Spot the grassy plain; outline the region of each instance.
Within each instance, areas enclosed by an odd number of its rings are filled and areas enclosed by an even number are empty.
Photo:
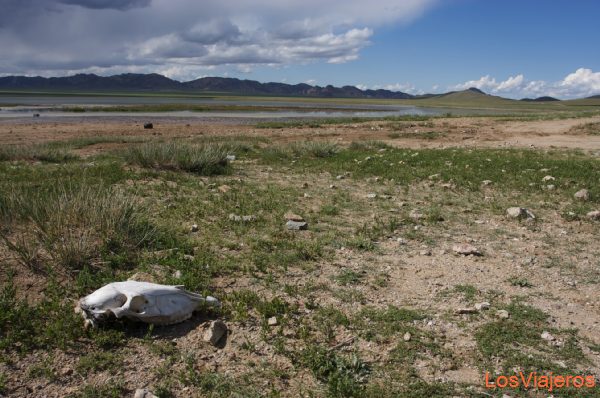
[[[68,126],[9,125],[0,154],[0,393],[9,396],[121,397],[147,386],[158,397],[312,396],[349,397],[548,396],[547,391],[484,389],[484,371],[498,375],[517,372],[600,375],[600,302],[596,293],[600,284],[599,222],[588,218],[586,213],[600,208],[600,163],[594,142],[598,119],[584,120],[414,118],[379,120],[347,120],[339,124],[260,126],[170,126],[157,123],[152,133],[136,126],[114,128],[78,125],[67,135]],[[76,300],[107,282],[132,278],[179,285],[223,300],[222,310],[196,314],[191,320],[171,327],[155,328],[122,320],[88,331],[73,310]],[[561,135],[583,144],[575,149],[485,145],[491,128],[528,130],[564,124]],[[223,345],[215,348],[201,339],[209,319],[223,319],[231,331]],[[13,139],[34,127],[62,138],[14,145]],[[287,231],[284,216],[289,210],[302,216],[309,224],[308,231]],[[537,215],[534,221],[508,219],[504,212],[511,206],[525,206]],[[483,256],[464,256],[453,253],[454,244],[476,245]],[[582,391],[567,388],[560,396],[600,396],[597,389]],[[488,301],[490,309],[464,314],[457,310]],[[576,200],[573,193],[587,187],[590,200]],[[463,136],[476,136],[480,145],[469,146]],[[553,340],[542,339],[542,332],[551,333]],[[244,221],[230,215],[253,216]]]

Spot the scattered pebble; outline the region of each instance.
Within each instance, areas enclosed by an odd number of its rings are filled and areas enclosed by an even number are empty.
[[[553,181],[555,180],[555,177],[548,175],[544,177],[543,177],[542,181],[544,182]]]
[[[227,332],[227,326],[223,321],[219,320],[211,321],[209,328],[205,332],[203,336],[203,341],[208,342],[214,346],[216,346],[221,339]]]
[[[412,336],[410,332],[406,332],[403,336],[403,340],[406,342],[409,342],[411,340]]]
[[[477,303],[473,306],[479,311],[484,310],[488,310],[490,307],[491,306],[489,302],[480,302],[482,303]]]
[[[600,211],[597,210],[595,211],[588,212],[586,216],[590,219],[595,220],[600,220]]]
[[[483,180],[482,183],[482,185],[487,186],[491,185],[493,182],[490,180]]]
[[[287,220],[286,226],[288,230],[307,230],[308,228],[308,224],[305,222],[301,222],[290,220],[288,222]]]
[[[183,257],[184,260],[189,261],[191,262],[195,260],[195,257],[193,255],[185,254]]]
[[[482,254],[479,250],[479,249],[474,246],[470,244],[465,243],[463,244],[457,244],[452,247],[452,250],[456,253],[460,255],[464,255],[467,256],[471,255],[476,256],[481,256]]]
[[[496,312],[496,316],[501,319],[507,319],[511,316],[510,315],[507,310],[499,310]]]
[[[276,326],[278,325],[278,321],[277,317],[273,316],[274,317],[268,318],[267,322],[269,326]]]
[[[557,339],[554,336],[547,331],[543,331],[542,335],[541,333],[541,337],[543,340],[550,341],[554,341]]]
[[[147,389],[136,389],[136,390],[134,394],[134,398],[158,398],[158,396],[157,396],[152,393]]]
[[[241,222],[251,222],[256,220],[256,216],[254,215],[246,215],[242,216],[231,213],[228,217],[230,221]]]
[[[231,190],[231,187],[227,185],[222,185],[218,187],[219,192],[224,193],[226,193]]]
[[[373,199],[377,198],[377,194],[375,193],[370,193],[365,196],[369,199]]]
[[[586,189],[582,189],[578,191],[574,194],[574,196],[575,198],[581,201],[589,201],[590,197],[589,191]]]
[[[226,158],[227,161],[234,161],[236,160],[236,156],[234,155],[227,155]]]
[[[506,213],[508,217],[512,218],[523,219],[527,219],[532,220],[536,218],[535,216],[529,209],[520,207],[512,207],[507,209]]]
[[[421,250],[420,253],[421,256],[431,256],[432,254],[433,253],[429,250],[428,249],[424,250]]]
[[[190,230],[193,234],[194,233],[199,231],[199,226],[196,224],[192,224],[190,228]]]
[[[547,190],[555,190],[556,188],[556,186],[552,184],[548,185],[546,187]]]

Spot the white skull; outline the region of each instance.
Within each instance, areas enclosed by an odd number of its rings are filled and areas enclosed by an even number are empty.
[[[97,322],[105,320],[113,315],[119,318],[125,317],[134,320],[159,325],[167,325],[181,322],[190,318],[193,312],[204,303],[214,306],[220,307],[219,301],[210,295],[205,298],[197,294],[185,291],[182,286],[172,286],[136,281],[112,282],[78,301],[85,319],[95,326]]]

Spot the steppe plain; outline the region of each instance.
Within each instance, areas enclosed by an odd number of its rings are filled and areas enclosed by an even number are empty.
[[[0,119],[0,395],[15,397],[132,397],[137,389],[146,388],[158,397],[297,397],[377,397],[600,396],[600,389],[486,389],[483,376],[529,372],[600,376],[600,212],[600,168],[600,112],[595,104],[562,109],[552,103],[533,110],[510,105],[493,115],[467,116],[445,115],[361,118],[264,120],[242,119],[147,117],[28,118]],[[109,282],[130,278],[185,286],[188,290],[215,296],[223,302],[221,310],[197,312],[192,319],[172,327],[152,327],[127,321],[115,321],[96,329],[84,329],[81,317],[73,311],[78,299]],[[224,320],[229,334],[215,347],[202,338],[212,319]],[[285,224],[291,213],[307,221],[308,230],[288,230]],[[535,217],[507,215],[510,207],[527,208]],[[477,99],[468,98],[463,107],[473,106]]]

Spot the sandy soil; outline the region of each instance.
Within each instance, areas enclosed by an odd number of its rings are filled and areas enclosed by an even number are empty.
[[[405,147],[431,147],[435,148],[456,146],[483,147],[517,147],[566,148],[590,150],[600,150],[600,135],[589,135],[582,131],[578,133],[577,127],[590,123],[600,123],[600,117],[557,120],[527,121],[499,121],[493,118],[475,117],[436,119],[426,122],[373,122],[357,124],[330,125],[317,128],[256,129],[252,120],[211,119],[202,122],[197,119],[153,118],[154,130],[143,130],[144,119],[116,118],[94,118],[43,120],[20,119],[0,120],[0,144],[12,144],[68,140],[73,138],[101,136],[122,136],[174,138],[208,135],[253,135],[270,137],[274,142],[295,140],[320,139],[341,142],[350,142],[356,140],[381,140],[393,145]],[[423,134],[433,131],[441,134],[434,139],[424,138]],[[392,138],[394,132],[401,133],[401,137]],[[96,151],[100,148],[87,148]]]

